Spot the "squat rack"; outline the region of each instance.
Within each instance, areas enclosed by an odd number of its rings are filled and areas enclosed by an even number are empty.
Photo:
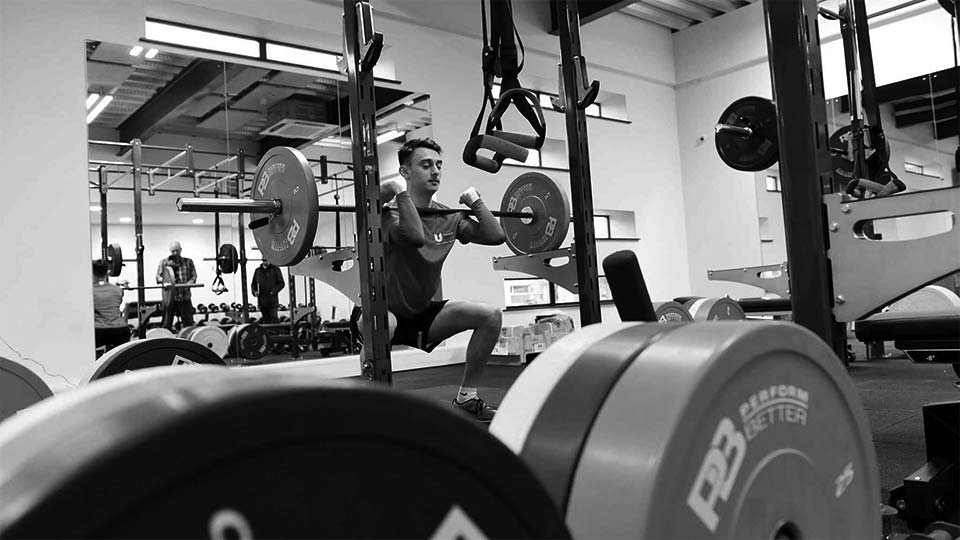
[[[832,170],[820,48],[817,0],[788,1],[764,0],[763,4],[772,87],[778,111],[777,117],[780,148],[780,168],[790,288],[794,321],[819,335],[842,360],[846,358],[845,322],[854,321],[907,294],[960,268],[960,231],[955,224],[948,232],[905,242],[872,242],[864,233],[865,225],[873,220],[960,210],[960,187],[904,193],[893,196],[856,200],[846,197]],[[851,0],[858,33],[867,31],[863,15],[865,8],[864,0]],[[912,260],[921,255],[926,259],[923,267],[897,268],[897,261]],[[865,47],[866,36],[858,36]]]

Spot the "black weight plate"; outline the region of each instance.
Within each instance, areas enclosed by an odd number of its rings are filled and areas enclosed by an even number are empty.
[[[275,216],[265,225],[254,230],[253,235],[264,259],[278,266],[292,265],[302,261],[313,245],[317,230],[319,206],[315,178],[309,163],[300,151],[289,147],[273,147],[259,162],[252,187],[253,200],[280,200],[282,207],[281,213]],[[252,214],[252,220],[271,217],[265,214]]]
[[[503,445],[453,409],[389,389],[332,381],[321,375],[196,367],[143,371],[79,389],[61,403],[55,403],[0,436],[0,519],[7,537],[84,538],[569,538],[561,517],[529,470]]]
[[[106,262],[108,263],[110,276],[115,277],[119,276],[121,274],[123,266],[123,260],[122,247],[118,244],[109,244],[105,251]]]
[[[270,337],[261,325],[249,323],[251,324],[240,324],[231,329],[227,336],[228,344],[228,354],[242,358],[252,360],[257,360],[263,358],[269,351],[271,347]]]
[[[571,210],[567,193],[559,184],[549,177],[539,172],[530,172],[519,175],[506,189],[499,209],[504,212],[533,212],[534,216],[533,220],[501,217],[500,222],[505,233],[507,246],[516,254],[526,254],[550,251],[559,248],[566,238],[570,223]]]
[[[734,102],[721,115],[718,123],[753,129],[753,134],[749,137],[718,131],[715,135],[715,144],[720,157],[729,167],[742,171],[762,171],[772,166],[778,161],[779,150],[776,107],[772,101],[763,97],[748,96]]]
[[[613,334],[607,329],[583,331],[601,325],[592,325],[554,344],[523,372],[517,384],[547,388],[547,393],[544,400],[530,400],[530,394],[522,396],[523,406],[535,415],[519,454],[526,463],[536,464],[533,468],[558,508],[565,511],[574,473],[584,444],[598,411],[621,374],[646,346],[661,335],[672,330],[676,326],[644,325],[622,323],[611,325]],[[590,362],[580,362],[586,342],[593,355]],[[503,422],[496,421],[490,432],[496,434],[505,430]],[[513,403],[503,403],[507,408],[507,416],[520,405],[512,399]]]
[[[33,371],[18,363],[0,356],[0,422],[5,419],[30,406],[53,395],[51,388],[37,375]]]
[[[239,265],[239,253],[236,247],[231,244],[224,244],[219,248],[217,260],[218,267],[222,273],[229,274],[235,273]]]
[[[85,381],[89,382],[125,372],[163,366],[202,364],[225,366],[224,360],[205,346],[183,339],[168,337],[152,339],[131,341],[110,350],[98,359]]]
[[[675,301],[669,301],[665,302],[658,302],[654,303],[655,314],[659,323],[683,322],[692,322],[693,318],[683,305]]]

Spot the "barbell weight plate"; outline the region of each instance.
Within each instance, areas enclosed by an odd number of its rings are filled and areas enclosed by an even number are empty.
[[[119,244],[114,243],[108,245],[105,251],[106,262],[108,263],[110,276],[115,277],[119,276],[121,274],[123,266],[123,260],[122,249]]]
[[[531,460],[526,454],[535,448],[566,450],[569,433],[551,442],[551,436],[574,428],[582,450],[565,454],[571,469],[563,512],[572,534],[580,538],[772,538],[788,521],[802,533],[780,537],[829,538],[869,538],[881,533],[877,508],[880,483],[868,422],[855,390],[831,351],[810,332],[790,323],[777,322],[752,324],[718,322],[681,325],[630,323],[592,325],[553,345],[517,379],[503,400],[489,431],[509,444],[549,487],[560,463],[547,453]],[[567,427],[556,413],[559,408],[575,410],[583,403]],[[596,374],[606,370],[605,375],[569,385],[575,372]],[[546,398],[531,400],[525,395],[531,392]],[[575,337],[591,328],[592,335]]]
[[[536,464],[534,469],[554,503],[563,513],[566,509],[574,473],[595,416],[609,392],[631,361],[653,340],[662,334],[673,330],[677,325],[619,323],[612,325],[593,325],[586,327],[605,326],[609,328],[586,333],[586,338],[578,332],[555,343],[547,350],[560,349],[549,356],[548,364],[528,375],[526,369],[515,384],[528,389],[535,387],[544,390],[532,402],[526,392],[516,401],[518,394],[511,391],[504,398],[489,431],[516,450],[526,463]],[[520,442],[515,435],[509,434],[515,427],[504,427],[505,421],[516,426],[515,416],[526,417],[529,425]],[[589,363],[579,361],[587,349],[586,344],[594,353]]]
[[[222,366],[227,364],[211,350],[197,343],[183,339],[171,337],[132,341],[116,347],[107,352],[97,360],[89,374],[83,381],[90,382],[126,372],[161,366],[174,366],[200,364]]]
[[[788,529],[795,527],[803,538],[876,538],[881,532],[878,512],[879,474],[868,421],[853,384],[831,350],[809,331],[790,323],[775,322],[756,324],[719,322],[683,325],[649,345],[628,368],[608,396],[595,421],[575,476],[566,520],[577,537],[692,538],[750,538],[799,537]],[[590,351],[582,360],[591,361]]]
[[[693,318],[683,305],[674,301],[668,301],[664,302],[654,302],[654,308],[655,314],[657,318],[657,322],[663,323],[682,322],[692,322]]]
[[[227,335],[224,331],[217,326],[199,325],[193,328],[186,338],[209,349],[222,358],[227,354],[229,343]]]
[[[53,395],[51,388],[35,373],[27,367],[6,358],[0,357],[0,422],[18,412]]]
[[[510,250],[517,254],[526,254],[544,252],[557,249],[563,244],[569,229],[571,212],[569,198],[565,190],[551,178],[539,172],[529,172],[520,175],[508,186],[501,202],[500,210],[504,212],[530,211],[535,215],[532,220],[513,218],[501,218],[500,223],[506,235],[506,242]]]
[[[233,327],[228,334],[228,354],[250,360],[258,360],[264,357],[271,347],[270,339],[265,330],[258,324],[246,324],[239,324]]]
[[[319,205],[314,175],[308,161],[299,150],[288,147],[274,147],[260,160],[252,186],[252,196],[254,200],[277,200],[281,202],[282,212],[276,215],[265,225],[253,230],[253,234],[263,258],[278,266],[294,265],[304,259],[312,246],[317,232]],[[267,214],[253,214],[251,219],[268,218]]]
[[[231,244],[224,244],[218,249],[217,265],[222,273],[229,274],[235,273],[239,266],[239,253],[236,247]]]
[[[156,328],[151,328],[145,331],[145,339],[170,338],[177,337],[173,332],[165,328],[160,327]]]
[[[915,313],[925,313],[949,311],[960,311],[960,297],[950,289],[937,285],[928,285],[891,304],[885,313]]]
[[[738,302],[726,297],[715,297],[713,298],[702,298],[688,301],[683,307],[688,311],[694,321],[700,322],[718,320],[742,320],[746,319],[745,312]]]
[[[332,381],[322,375],[196,368],[143,371],[79,389],[23,419],[0,434],[0,494],[4,494],[0,514],[5,536],[61,538],[99,537],[234,538],[570,538],[562,518],[530,471],[503,445],[450,408],[389,389]],[[371,466],[389,456],[389,466]]]
[[[175,337],[182,339],[190,340],[189,335],[192,330],[196,328],[196,325],[192,325],[184,327],[179,331],[178,331]]]
[[[771,100],[761,97],[749,96],[737,100],[724,110],[718,121],[719,124],[726,124],[741,127],[748,127],[754,132],[749,137],[717,131],[715,135],[715,143],[718,154],[724,163],[739,171],[762,171],[772,166],[778,161],[779,153],[776,106]]]

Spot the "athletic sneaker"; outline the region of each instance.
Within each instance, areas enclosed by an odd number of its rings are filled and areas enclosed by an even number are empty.
[[[482,422],[491,422],[496,412],[496,409],[486,404],[481,398],[477,397],[468,400],[462,403],[457,402],[456,397],[453,401],[454,405],[464,411],[474,416]]]

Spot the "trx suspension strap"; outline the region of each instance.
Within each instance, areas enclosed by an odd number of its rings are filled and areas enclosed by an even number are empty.
[[[905,190],[906,186],[889,168],[890,148],[883,131],[878,101],[867,17],[864,0],[846,0],[841,4],[839,16],[847,69],[848,94],[850,98],[851,121],[849,131],[853,159],[851,177],[845,189],[848,194],[865,198],[868,193],[877,196],[890,195]],[[868,158],[866,154],[868,149],[874,151]]]
[[[523,66],[523,49],[522,42],[514,24],[510,0],[491,0],[490,11],[490,35],[488,40],[486,1],[481,0],[483,37],[482,63],[484,92],[481,108],[462,156],[464,163],[491,173],[498,172],[504,160],[508,158],[523,162],[528,158],[528,149],[540,150],[545,139],[546,127],[538,97],[532,92],[521,87],[518,76]],[[532,135],[504,131],[500,119],[512,103],[536,133]],[[492,91],[495,77],[501,77],[501,91],[498,99],[494,100]],[[484,115],[488,101],[491,106],[491,112],[481,133]],[[494,152],[493,158],[477,155],[481,149]]]

